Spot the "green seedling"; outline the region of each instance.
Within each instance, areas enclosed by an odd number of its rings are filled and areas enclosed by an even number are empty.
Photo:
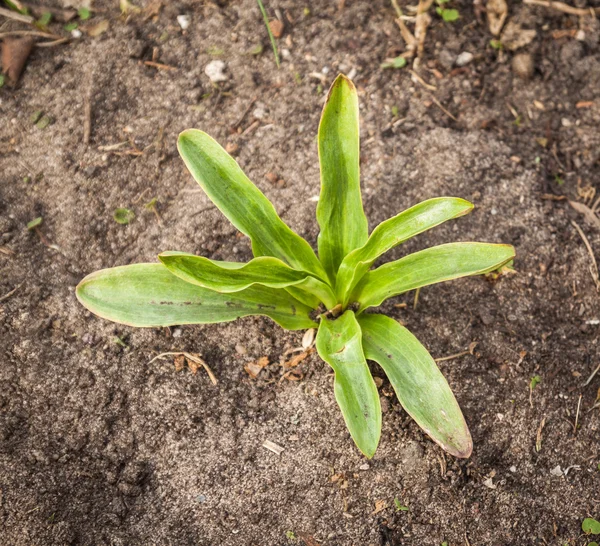
[[[320,122],[318,140],[321,176],[321,191],[316,213],[320,230],[317,256],[312,247],[281,220],[272,204],[246,176],[234,159],[209,135],[193,128],[180,134],[177,147],[187,167],[206,194],[239,231],[250,238],[254,259],[247,263],[222,262],[182,252],[164,252],[158,256],[160,263],[142,263],[98,271],[87,276],[77,287],[77,298],[86,308],[102,318],[137,327],[155,327],[226,322],[250,315],[264,315],[290,331],[319,327],[315,342],[318,353],[335,371],[334,394],[352,438],[363,454],[373,457],[380,438],[382,413],[377,389],[366,360],[378,362],[387,375],[403,407],[433,440],[455,457],[470,457],[473,442],[457,401],[432,357],[416,337],[397,321],[382,314],[365,312],[392,297],[438,282],[495,271],[515,257],[513,246],[468,242],[438,245],[372,269],[377,258],[406,240],[444,222],[471,212],[473,205],[463,199],[447,197],[428,199],[381,223],[370,234],[361,199],[359,168],[359,109],[356,89],[350,80],[340,74],[331,87]]]
[[[257,3],[261,12],[263,19],[269,38],[272,48],[276,65],[278,69],[280,66],[280,62],[277,44],[269,23],[269,18],[263,3],[262,0],[257,0]]]
[[[116,222],[120,224],[125,225],[129,224],[135,217],[135,213],[131,210],[127,208],[118,208],[114,211],[113,218]]]
[[[454,9],[445,8],[444,4],[448,3],[451,0],[437,0],[438,5],[436,8],[436,13],[442,17],[445,22],[453,22],[457,21],[460,17],[458,10]]]
[[[582,531],[586,534],[600,535],[600,522],[593,518],[586,518],[582,523]]]

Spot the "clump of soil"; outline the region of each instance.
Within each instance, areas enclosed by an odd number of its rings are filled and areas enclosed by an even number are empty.
[[[290,0],[268,2],[282,13],[286,27],[279,43],[283,67],[276,71],[258,9],[252,0],[232,3],[170,2],[155,16],[134,15],[123,20],[112,2],[97,2],[93,22],[110,21],[106,33],[34,52],[17,88],[0,90],[0,336],[0,534],[7,545],[35,544],[412,545],[587,544],[580,531],[582,518],[599,515],[599,410],[594,408],[600,376],[583,385],[600,360],[600,300],[590,270],[591,258],[573,221],[581,227],[598,259],[600,231],[569,206],[566,198],[582,202],[598,187],[600,80],[598,21],[531,6],[509,5],[510,17],[538,34],[524,50],[534,61],[533,75],[524,79],[512,73],[512,52],[492,48],[484,17],[480,23],[470,4],[456,4],[462,18],[450,25],[435,15],[425,43],[424,61],[434,92],[413,81],[407,69],[380,69],[380,62],[404,50],[391,6],[385,1],[312,2],[308,12]],[[475,448],[470,461],[447,458],[402,411],[379,367],[384,424],[378,453],[368,463],[353,446],[333,397],[331,371],[313,353],[300,364],[301,381],[281,380],[280,356],[301,343],[302,333],[285,333],[266,318],[248,318],[229,324],[144,331],[116,325],[89,315],[76,301],[73,288],[85,274],[103,267],[153,260],[160,250],[179,249],[225,260],[249,260],[250,248],[193,183],[175,149],[176,135],[187,127],[203,128],[231,150],[246,172],[271,199],[286,222],[315,244],[315,199],[320,185],[315,138],[324,91],[338,72],[352,73],[360,92],[363,195],[371,226],[422,200],[439,195],[457,195],[474,201],[476,212],[405,243],[385,260],[442,242],[467,239],[515,244],[517,274],[492,281],[477,277],[423,289],[415,310],[411,293],[384,305],[385,312],[409,325],[436,358],[460,353],[477,341],[474,353],[440,363],[471,427]],[[172,360],[150,360],[166,350],[201,353],[219,381],[215,387],[203,371],[176,371]],[[215,58],[225,61],[227,80],[213,87],[203,70]],[[270,363],[252,380],[243,366],[266,356]],[[112,214],[121,206],[136,213],[129,225],[116,224]],[[30,121],[37,110],[53,121],[43,129]],[[268,439],[285,449],[279,456],[261,446]],[[474,59],[458,69],[454,60],[466,50]],[[42,216],[38,232],[26,230],[27,221]],[[176,18],[188,14],[191,24],[184,32]],[[92,121],[88,146],[84,141],[86,119]],[[530,380],[541,377],[530,398]],[[158,217],[146,206],[155,198]]]

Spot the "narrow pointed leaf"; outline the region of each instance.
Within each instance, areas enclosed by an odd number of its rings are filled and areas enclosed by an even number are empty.
[[[424,201],[379,224],[371,234],[365,245],[353,251],[344,258],[337,275],[336,288],[338,296],[342,299],[344,305],[348,303],[348,298],[357,283],[379,257],[394,247],[411,238],[448,220],[467,214],[473,209],[473,205],[467,201],[459,198],[441,197]]]
[[[286,329],[294,330],[314,327],[315,323],[309,317],[311,309],[291,297],[286,291],[257,285],[232,294],[223,294],[185,282],[174,275],[162,264],[146,264],[142,263],[97,271],[84,278],[78,286],[76,293],[79,300],[88,310],[101,317],[111,321],[138,327],[154,327],[187,324],[199,324],[225,322],[251,315],[263,315],[269,317]]]
[[[294,287],[305,290],[325,303],[330,308],[336,305],[335,297],[331,289],[328,285],[303,271],[293,269],[277,258],[269,257],[262,257],[256,258],[247,263],[223,262],[214,261],[207,258],[189,254],[166,252],[158,256],[161,262],[176,276],[187,282],[223,293],[231,293],[240,291],[255,285],[261,285],[273,288],[283,288]]]
[[[319,257],[333,282],[339,266],[346,255],[366,242],[368,235],[368,226],[361,199],[359,163],[359,113],[357,92],[351,81],[343,75],[339,75],[330,89],[320,122],[318,136],[319,157],[321,174],[321,190],[317,210],[317,218],[320,228],[318,241]]]
[[[178,149],[187,167],[195,179],[213,202],[236,228],[251,239],[254,256],[272,256],[280,259],[295,269],[308,271],[323,279],[327,278],[324,270],[308,242],[294,232],[281,220],[272,204],[265,196],[247,177],[234,159],[212,138],[201,130],[189,129],[180,134],[178,141]]]
[[[366,274],[357,286],[350,300],[359,302],[361,311],[368,307],[380,305],[386,299],[420,287],[462,277],[488,273],[502,266],[514,258],[515,252],[511,245],[465,242],[467,243],[452,243],[436,246],[407,256],[401,259],[384,265]]]
[[[364,352],[367,358],[376,362],[382,367],[390,381],[402,406],[407,412],[428,435],[445,450],[457,457],[468,458],[472,451],[472,439],[460,408],[446,380],[427,350],[412,333],[391,318],[377,314],[363,314],[358,319],[362,331]]]
[[[370,458],[374,455],[379,441],[381,429],[381,410],[378,392],[365,359],[363,352],[360,327],[353,312],[349,310],[333,321],[322,316],[316,340],[316,347],[320,357],[332,367],[335,373],[334,394],[354,442],[363,454]]]

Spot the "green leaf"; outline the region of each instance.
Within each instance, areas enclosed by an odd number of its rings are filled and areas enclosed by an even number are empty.
[[[407,511],[409,510],[408,506],[403,506],[398,498],[394,498],[394,503],[397,511]]]
[[[331,86],[319,125],[318,142],[321,177],[321,190],[316,212],[320,230],[318,240],[319,256],[331,280],[334,280],[339,266],[346,255],[366,242],[368,237],[368,222],[363,210],[360,188],[359,157],[359,113],[357,92],[352,82],[341,73]]]
[[[42,224],[43,220],[43,217],[38,217],[34,219],[27,223],[27,228],[28,230],[32,230],[38,227]]]
[[[223,294],[182,281],[161,264],[147,264],[143,263],[98,271],[89,275],[81,281],[76,290],[77,298],[88,310],[101,317],[111,321],[138,327],[155,327],[186,324],[199,324],[225,322],[251,315],[267,315],[284,328],[294,330],[310,328],[316,326],[309,316],[311,309],[294,299],[286,291],[260,286],[253,287],[231,294]]]
[[[234,159],[213,139],[202,131],[192,129],[182,132],[178,140],[178,149],[187,167],[195,179],[213,202],[238,230],[251,238],[254,256],[272,256],[278,258],[295,269],[303,270],[312,273],[323,280],[327,280],[327,275],[311,247],[305,240],[295,233],[281,220],[272,204],[256,186],[248,179]]]
[[[393,319],[379,314],[365,314],[357,318],[363,334],[363,345],[366,358],[376,361],[384,370],[390,381],[403,408],[434,441],[451,454],[457,457],[467,458],[471,455],[472,447],[471,436],[459,406],[447,382],[429,353],[413,334]]]
[[[454,22],[460,18],[460,15],[457,9],[446,9],[438,7],[436,11],[442,18],[446,22]]]
[[[5,76],[2,74],[0,74],[0,88],[4,86],[5,82]]]
[[[533,376],[530,381],[530,390],[533,390],[541,381],[541,377],[538,375],[534,376]]]
[[[304,289],[315,296],[329,308],[336,306],[336,299],[330,287],[321,281],[303,271],[293,269],[277,258],[269,257],[262,257],[256,258],[247,263],[221,262],[211,260],[207,258],[178,252],[164,252],[157,257],[168,268],[170,272],[187,282],[223,293],[237,292],[256,284],[276,288],[294,287]]]
[[[83,7],[78,10],[78,15],[81,20],[86,20],[90,18],[91,17],[91,13],[89,9],[85,7]]]
[[[356,284],[370,268],[377,258],[396,246],[413,237],[446,221],[467,214],[473,209],[473,205],[467,201],[459,198],[441,197],[424,201],[379,224],[371,234],[366,244],[360,248],[353,251],[345,257],[338,271],[336,283],[336,290],[339,298],[347,305],[349,296]]]
[[[42,27],[46,27],[52,20],[52,13],[48,12],[43,12],[39,19],[38,18],[37,24]]]
[[[514,258],[515,254],[514,248],[510,245],[467,242],[440,245],[409,255],[401,259],[384,265],[366,274],[359,283],[350,299],[360,303],[360,310],[379,305],[386,299],[420,287],[462,277],[488,273],[500,267]]]
[[[360,327],[353,312],[349,310],[333,321],[322,316],[316,340],[316,347],[320,357],[332,367],[335,373],[334,394],[354,442],[363,454],[370,458],[374,455],[379,441],[381,429],[381,410],[378,392],[365,359],[362,346]]]
[[[595,519],[591,518],[585,518],[582,524],[582,529],[584,533],[597,535],[600,534],[600,522]]]
[[[396,68],[396,69],[405,67],[407,63],[406,59],[402,55],[391,59],[387,59],[379,66],[383,69],[392,68]]]
[[[277,68],[280,68],[280,62],[277,45],[276,41],[270,27],[269,20],[267,13],[263,4],[262,0],[257,0],[257,3],[261,12],[265,26],[270,40],[274,55],[275,61]]]
[[[125,225],[129,224],[135,217],[135,213],[127,208],[117,208],[114,212],[113,217],[116,222],[120,224]]]

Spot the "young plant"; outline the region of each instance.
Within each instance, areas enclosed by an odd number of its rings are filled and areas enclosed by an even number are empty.
[[[318,257],[309,244],[281,220],[274,207],[217,142],[199,130],[186,130],[179,136],[178,149],[187,167],[208,196],[237,229],[250,238],[254,257],[249,263],[223,262],[181,252],[165,252],[157,256],[161,263],[145,263],[100,270],[85,277],[77,288],[77,298],[86,308],[102,318],[131,326],[148,327],[226,322],[250,315],[267,315],[285,329],[296,330],[318,327],[316,347],[319,354],[335,371],[334,394],[354,442],[365,456],[373,457],[380,439],[381,423],[380,399],[366,360],[378,362],[387,375],[404,409],[433,440],[455,457],[469,457],[473,448],[470,433],[451,389],[424,346],[402,324],[384,315],[364,312],[399,294],[438,282],[495,271],[515,257],[513,246],[472,242],[444,244],[414,253],[371,270],[375,261],[387,251],[414,236],[449,220],[471,212],[473,205],[463,199],[443,197],[426,200],[379,224],[370,235],[361,200],[359,173],[359,114],[357,92],[351,81],[340,74],[331,87],[320,122],[318,140],[322,188],[316,212],[319,226]]]

